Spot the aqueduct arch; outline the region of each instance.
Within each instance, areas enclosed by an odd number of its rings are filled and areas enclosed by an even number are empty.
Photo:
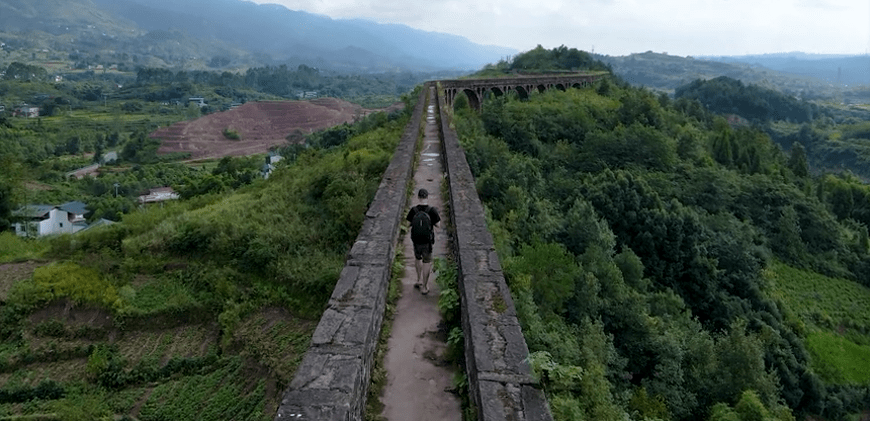
[[[439,82],[444,92],[445,98],[448,106],[452,107],[455,99],[460,93],[464,93],[468,99],[470,106],[474,109],[479,110],[487,92],[491,92],[493,95],[500,96],[512,91],[517,93],[522,98],[528,98],[533,91],[543,92],[550,89],[558,89],[564,91],[568,88],[580,88],[588,86],[607,75],[605,74],[573,74],[569,75],[527,75],[503,78],[443,80]]]

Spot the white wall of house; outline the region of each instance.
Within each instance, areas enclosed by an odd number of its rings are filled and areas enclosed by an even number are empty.
[[[55,208],[49,212],[49,218],[40,222],[40,235],[62,234],[67,233],[74,233],[74,228],[73,224],[70,220],[69,213],[63,210]]]
[[[26,236],[29,230],[35,230],[35,232],[30,232],[30,235],[40,236],[60,234],[71,234],[81,229],[80,227],[76,227],[74,223],[70,220],[70,216],[68,212],[54,207],[48,214],[48,217],[39,221],[33,221],[29,223],[29,228],[24,225],[28,223],[15,223],[16,234],[20,236]]]

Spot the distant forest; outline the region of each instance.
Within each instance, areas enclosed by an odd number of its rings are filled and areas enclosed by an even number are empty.
[[[698,80],[676,89],[676,98],[698,101],[712,112],[724,115],[738,116],[764,131],[783,149],[789,151],[796,145],[800,145],[807,157],[811,169],[818,174],[825,172],[848,172],[870,181],[870,111],[829,107],[785,95],[775,90],[748,84],[724,76],[709,80]]]

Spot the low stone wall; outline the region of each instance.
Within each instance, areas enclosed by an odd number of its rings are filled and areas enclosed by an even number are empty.
[[[346,263],[324,313],[314,333],[311,344],[285,393],[274,420],[292,420],[341,421],[362,419],[371,376],[374,353],[381,330],[390,275],[399,229],[407,203],[407,184],[411,178],[416,146],[425,107],[426,89],[421,92],[412,116],[369,208],[362,228],[348,256]]]
[[[449,184],[449,196],[451,211],[451,221],[455,230],[453,245],[458,267],[460,296],[462,305],[462,322],[465,338],[465,355],[470,392],[480,421],[515,420],[553,420],[545,396],[531,376],[527,360],[529,352],[516,315],[516,311],[497,256],[491,235],[487,228],[484,211],[476,190],[475,182],[455,131],[449,127],[444,98],[439,91],[437,102],[440,114],[443,156]]]

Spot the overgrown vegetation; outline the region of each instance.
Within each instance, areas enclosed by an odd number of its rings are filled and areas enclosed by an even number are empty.
[[[551,91],[523,100],[510,96],[485,98],[481,114],[458,106],[454,122],[467,154],[532,356],[531,362],[546,389],[555,419],[666,419],[679,420],[844,418],[870,407],[870,390],[860,377],[840,377],[824,374],[825,366],[837,368],[832,372],[854,371],[868,338],[861,311],[852,312],[843,292],[828,300],[840,304],[837,319],[808,330],[800,305],[784,299],[770,284],[771,271],[798,270],[839,278],[866,298],[870,257],[866,226],[853,198],[867,187],[854,178],[812,178],[799,159],[790,161],[760,128],[733,126],[692,99],[675,100],[610,79],[584,90]],[[831,278],[819,278],[815,291],[837,288]],[[827,353],[831,347],[843,345],[843,354]]]
[[[867,146],[870,136],[870,112],[825,106],[788,96],[774,90],[746,84],[726,76],[705,81],[698,80],[676,89],[676,98],[680,101],[684,99],[699,101],[712,112],[731,115],[762,128],[782,149],[806,156],[808,168],[818,175],[828,172],[842,174],[848,178],[851,172],[866,180],[870,177],[870,151]],[[858,201],[859,206],[865,207],[865,202]]]
[[[564,45],[548,50],[539,45],[534,49],[500,61],[493,65],[487,65],[473,76],[477,77],[498,77],[506,74],[529,73],[562,73],[574,71],[593,72],[611,72],[610,66],[593,59],[591,54],[574,48],[569,48]]]
[[[350,135],[327,146],[309,143],[268,178],[187,195],[187,199],[122,215],[119,223],[65,236],[36,240],[13,239],[4,234],[3,262],[35,257],[55,262],[38,268],[32,276],[13,283],[0,307],[0,386],[12,396],[0,405],[0,416],[54,414],[61,419],[98,419],[117,415],[142,420],[185,419],[270,419],[308,344],[316,323],[344,263],[346,253],[360,228],[366,211],[410,115],[411,104],[407,113],[374,115],[346,129]],[[214,177],[244,173],[241,157],[222,159],[211,173]],[[31,395],[37,397],[21,405],[20,400]]]

